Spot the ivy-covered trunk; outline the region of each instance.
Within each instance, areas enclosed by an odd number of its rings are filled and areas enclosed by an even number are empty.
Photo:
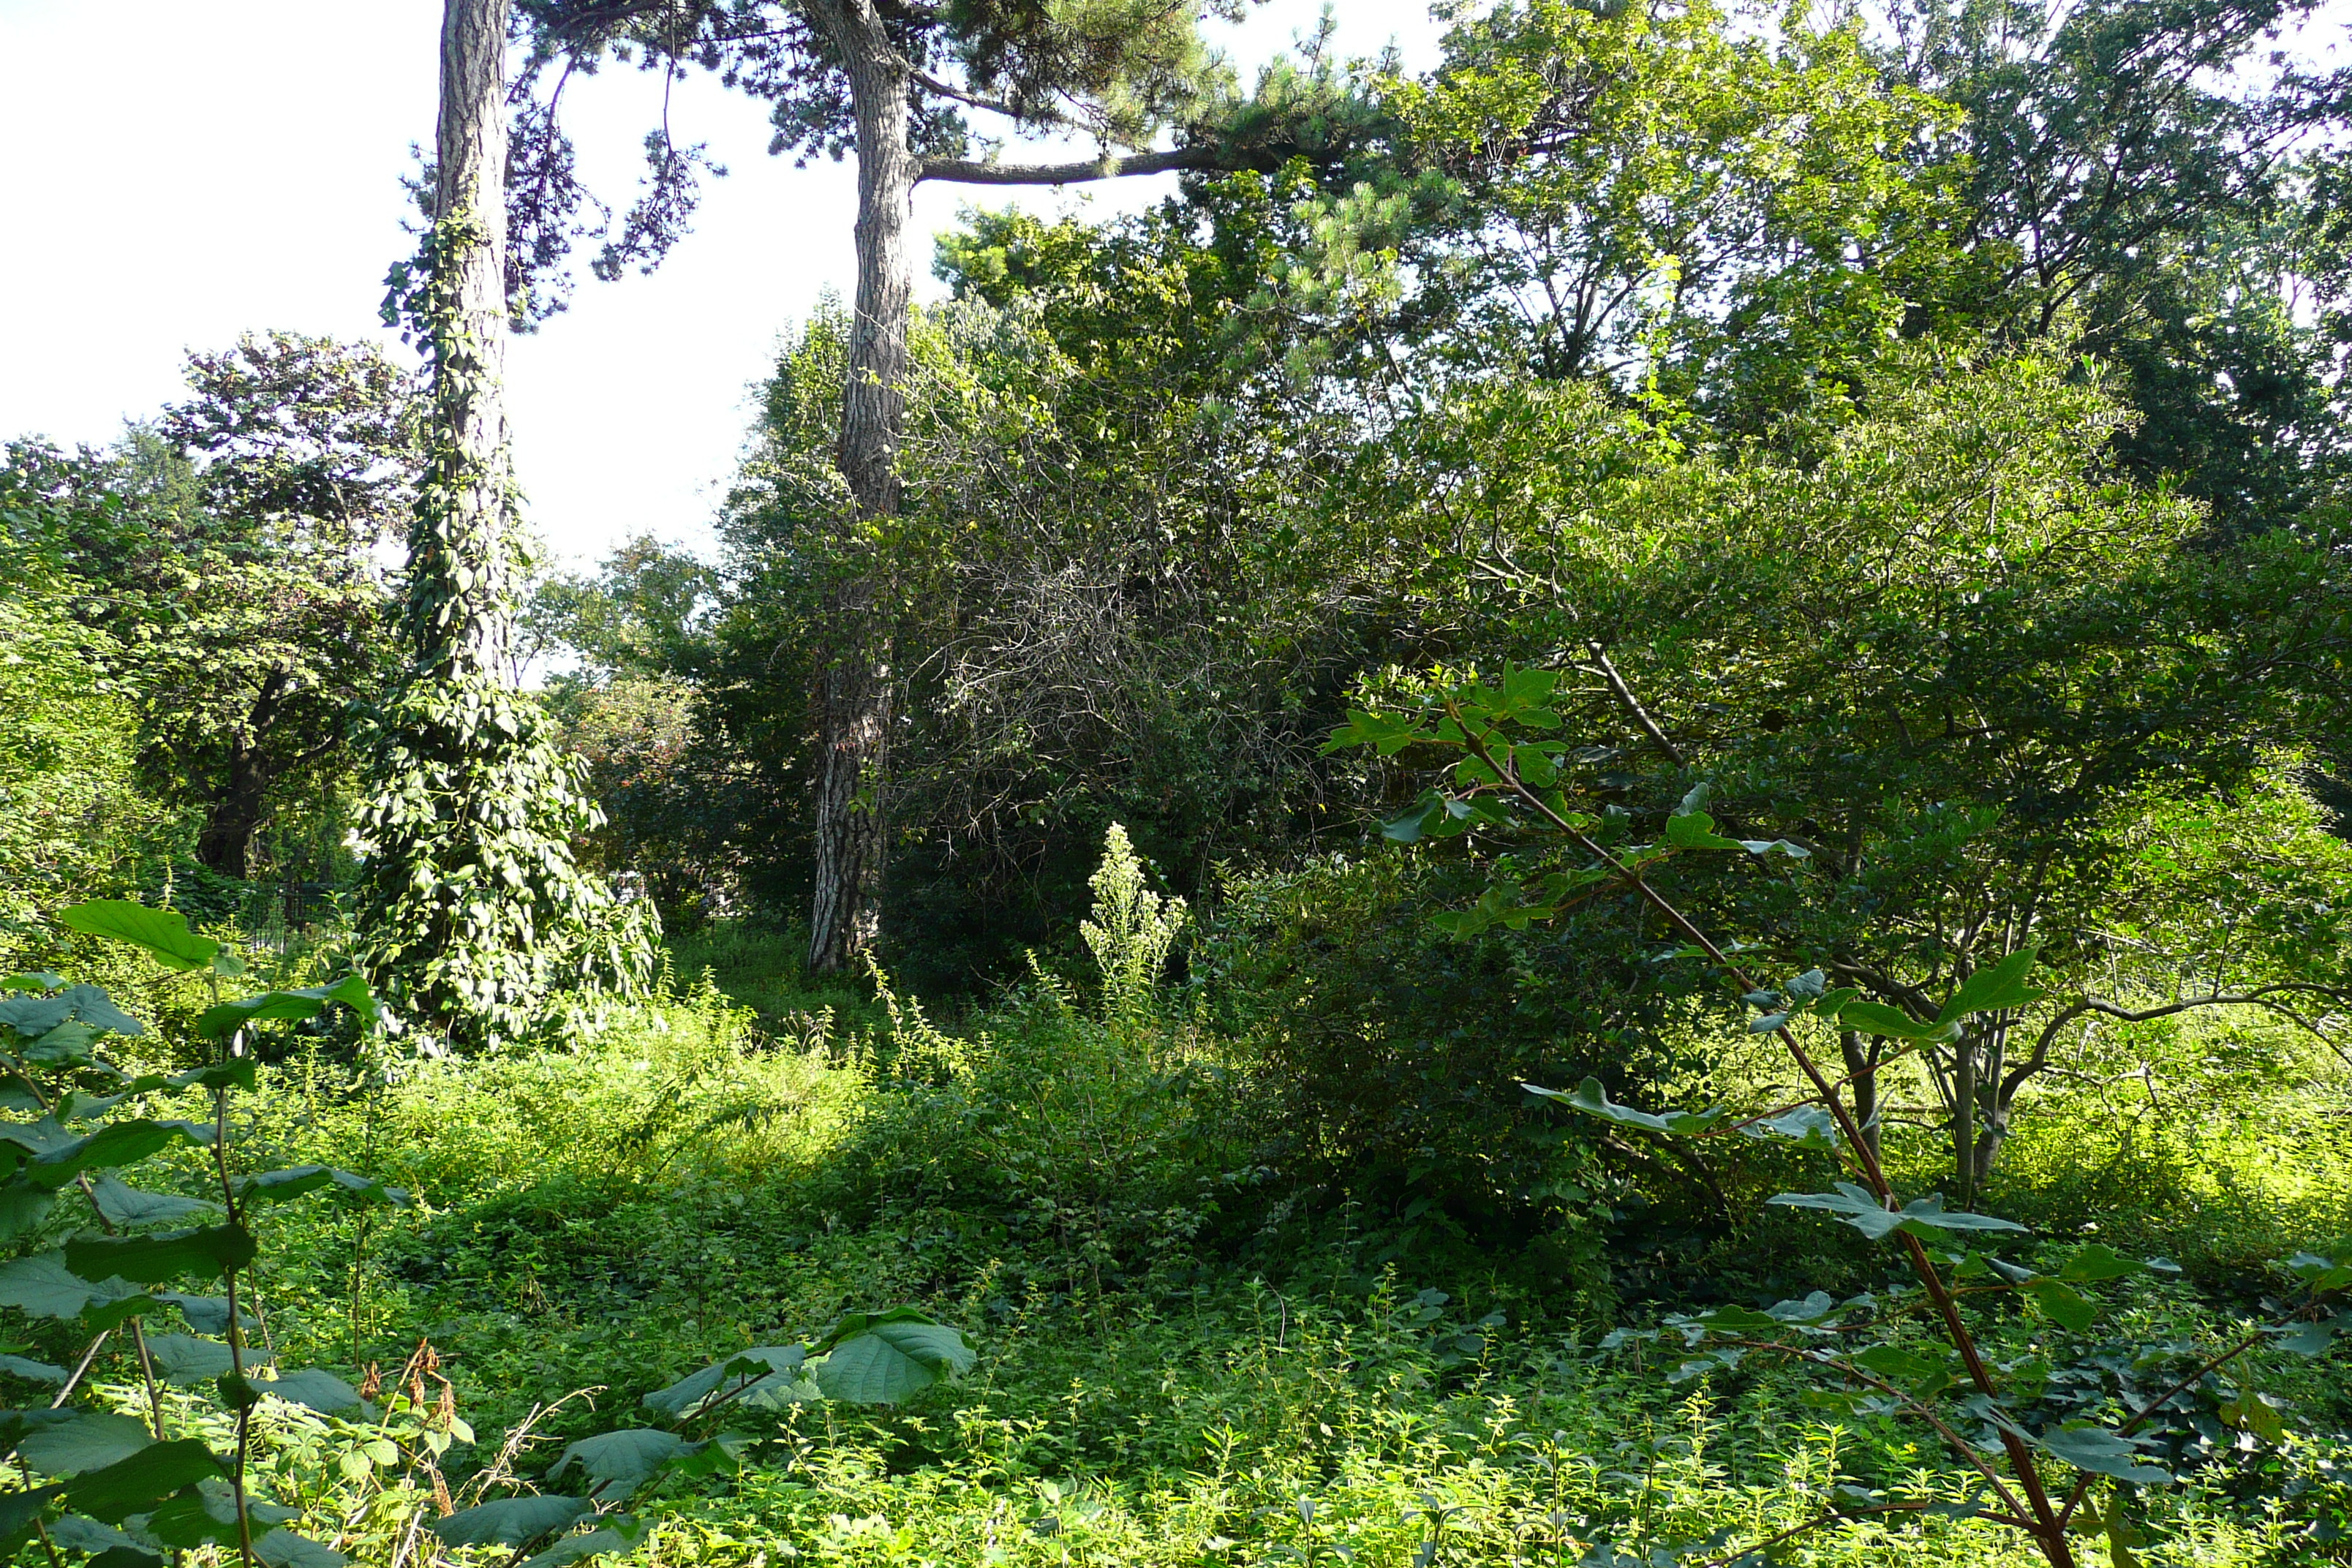
[[[420,1045],[479,1048],[524,1037],[541,1026],[550,993],[577,984],[635,990],[651,971],[639,905],[616,910],[608,888],[577,866],[571,843],[603,821],[577,762],[556,744],[543,712],[509,686],[509,634],[528,565],[509,462],[500,384],[506,328],[504,60],[509,0],[447,0],[442,40],[435,221],[416,266],[397,268],[387,310],[425,344],[432,385],[425,472],[410,529],[407,592],[401,623],[408,666],[369,732],[370,788],[354,837],[364,858],[356,896],[360,963],[395,1026],[416,1028]]]
[[[878,521],[897,515],[901,499],[897,457],[903,430],[912,271],[905,236],[919,166],[907,140],[911,89],[906,63],[871,0],[814,0],[812,13],[845,63],[856,122],[860,206],[855,232],[858,282],[836,461],[850,491],[857,533],[845,552],[853,565],[827,595],[827,636],[814,695],[819,731],[814,800],[814,878],[809,961],[812,971],[827,973],[846,968],[879,932],[878,895],[887,850],[887,736],[891,706],[887,634],[878,621],[875,561],[859,559]]]

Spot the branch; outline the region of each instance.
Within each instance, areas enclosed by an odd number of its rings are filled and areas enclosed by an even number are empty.
[[[1004,164],[961,160],[925,159],[919,163],[916,180],[982,184],[1015,185],[1066,184],[1115,177],[1153,174],[1172,171],[1213,169],[1221,166],[1213,148],[1194,146],[1126,156],[1107,153],[1097,160],[1055,164]]]
[[[1601,643],[1596,640],[1586,645],[1597,669],[1621,704],[1652,742],[1679,769],[1687,766],[1685,757],[1637,698],[1608,657]]]
[[[922,68],[909,67],[909,74],[912,80],[929,91],[961,103],[1025,123],[1047,121],[1079,130],[1090,129],[1049,106],[1025,110],[1016,105],[981,95],[956,85]]]

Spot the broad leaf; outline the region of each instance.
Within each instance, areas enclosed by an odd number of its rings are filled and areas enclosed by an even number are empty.
[[[2105,1429],[2089,1426],[2072,1426],[2049,1428],[2034,1440],[2047,1451],[2078,1469],[2120,1480],[2134,1486],[2168,1484],[2173,1478],[2166,1470],[2142,1462],[2146,1456],[2128,1441]]]
[[[588,1556],[629,1550],[637,1542],[637,1535],[608,1525],[579,1535],[569,1537],[526,1560],[519,1568],[558,1568]]]
[[[60,1252],[51,1252],[0,1263],[0,1306],[11,1306],[36,1317],[66,1318],[78,1316],[94,1303],[110,1303],[144,1293],[118,1280],[96,1285],[68,1269]]]
[[[958,1330],[931,1322],[876,1321],[862,1331],[840,1339],[814,1370],[814,1380],[827,1397],[856,1404],[898,1404],[952,1373],[967,1369],[974,1359]]]
[[[16,1446],[22,1458],[42,1474],[67,1477],[108,1467],[152,1445],[153,1440],[145,1425],[131,1417],[106,1412],[84,1411],[70,1421],[26,1434]]]
[[[644,1395],[644,1404],[672,1416],[677,1415],[718,1392],[731,1390],[748,1377],[756,1379],[753,1387],[773,1382],[789,1383],[805,1363],[806,1352],[803,1345],[754,1347],[711,1364],[667,1387]]]
[[[0,1190],[0,1241],[11,1240],[36,1228],[47,1217],[57,1201],[54,1190],[36,1184],[15,1184]]]
[[[219,1204],[173,1195],[152,1194],[130,1187],[110,1173],[93,1181],[89,1195],[98,1211],[110,1223],[121,1228],[177,1222],[199,1215],[219,1211]]]
[[[68,1514],[51,1522],[47,1529],[53,1543],[68,1550],[95,1554],[110,1552],[138,1552],[152,1561],[160,1561],[160,1554],[151,1546],[115,1528],[81,1516]]]
[[[226,1336],[228,1321],[228,1303],[225,1298],[195,1296],[175,1292],[158,1292],[155,1300],[176,1306],[191,1327],[202,1335]],[[239,1310],[240,1328],[259,1328],[259,1321],[250,1314]]]
[[[253,1556],[270,1568],[342,1568],[349,1560],[341,1553],[319,1542],[279,1527],[253,1541]]]
[[[2096,1306],[2058,1278],[2043,1277],[2028,1281],[2020,1288],[2041,1313],[2062,1327],[2078,1332],[2087,1329],[2096,1321]]]
[[[65,984],[64,978],[47,972],[9,973],[0,977],[0,993],[56,990]]]
[[[372,1022],[377,1008],[362,979],[352,974],[331,985],[291,990],[276,990],[215,1006],[200,1016],[196,1026],[200,1037],[218,1039],[257,1022],[300,1020],[317,1016],[331,1004],[346,1004]]]
[[[575,1466],[593,1485],[590,1495],[605,1502],[628,1495],[674,1457],[697,1447],[671,1432],[647,1428],[613,1431],[571,1444],[548,1475],[551,1480],[558,1479]]]
[[[190,1438],[154,1444],[107,1468],[87,1473],[68,1485],[67,1495],[70,1505],[101,1522],[115,1523],[202,1479],[222,1476],[226,1468],[201,1440]]]
[[[251,1379],[250,1385],[255,1391],[325,1414],[333,1414],[359,1405],[362,1399],[357,1390],[341,1378],[320,1369],[300,1369],[274,1379]]]
[[[166,966],[184,971],[208,968],[220,945],[217,942],[189,932],[184,916],[176,911],[153,910],[124,900],[98,900],[61,910],[57,918],[68,928],[81,933],[110,938],[143,948]]]
[[[185,1386],[221,1376],[231,1370],[232,1359],[228,1345],[218,1341],[171,1333],[147,1335],[147,1347],[160,1376],[175,1386]]]
[[[578,1498],[540,1495],[499,1500],[459,1511],[430,1522],[430,1527],[445,1544],[455,1546],[483,1545],[520,1546],[566,1526],[590,1511],[592,1505]]]
[[[1939,1238],[1943,1233],[1955,1230],[2001,1230],[2023,1232],[2027,1227],[2011,1220],[1943,1208],[1940,1193],[1915,1200],[1898,1211],[1889,1211],[1867,1190],[1851,1183],[1838,1182],[1835,1192],[1824,1194],[1780,1194],[1767,1201],[1771,1205],[1820,1210],[1831,1213],[1875,1241],[1900,1231],[1929,1238]]]
[[[1752,1138],[1777,1136],[1790,1139],[1802,1147],[1834,1148],[1837,1144],[1836,1124],[1829,1110],[1820,1106],[1801,1106],[1774,1117],[1765,1118],[1741,1124],[1740,1131]]]
[[[404,1189],[386,1187],[381,1181],[340,1169],[315,1164],[306,1164],[238,1178],[233,1184],[241,1204],[279,1204],[329,1187],[338,1189],[338,1195],[347,1202],[405,1206],[409,1196]]]
[[[1921,1024],[1896,1008],[1860,998],[1844,1002],[1835,1012],[1835,1018],[1840,1027],[1892,1038],[1942,1041],[1958,1038],[1961,1027],[1955,1022]],[[1822,1010],[1824,1016],[1831,1016],[1826,1006]]]
[[[1521,1085],[1528,1093],[1563,1103],[1588,1113],[1619,1124],[1679,1136],[1689,1136],[1704,1132],[1727,1113],[1721,1107],[1696,1113],[1688,1112],[1646,1113],[1609,1101],[1603,1088],[1596,1078],[1587,1077],[1575,1091],[1563,1092],[1528,1083]]]
[[[47,1384],[62,1384],[69,1374],[66,1368],[13,1354],[0,1354],[0,1371],[28,1381]]]
[[[2025,977],[2036,961],[2038,950],[2028,948],[2011,953],[1995,965],[1976,971],[1958,987],[1937,1016],[1937,1024],[1948,1024],[1975,1013],[2019,1008],[2048,994],[2025,983]]]
[[[97,1278],[116,1277],[143,1283],[157,1283],[186,1274],[208,1277],[223,1275],[251,1261],[258,1250],[251,1237],[238,1223],[135,1237],[77,1237],[64,1248],[66,1265],[78,1274]]]
[[[2149,1263],[2122,1256],[2103,1243],[2093,1243],[2076,1248],[2067,1258],[2058,1272],[2058,1279],[2076,1283],[2095,1283],[2149,1271]]]

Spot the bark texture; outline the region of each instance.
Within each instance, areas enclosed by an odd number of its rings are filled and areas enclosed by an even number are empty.
[[[897,458],[904,423],[908,321],[913,279],[907,238],[913,189],[922,171],[907,138],[912,88],[910,68],[893,43],[872,0],[811,0],[810,13],[845,62],[856,122],[859,207],[856,228],[857,287],[837,459],[860,521],[896,515],[901,500]],[[820,731],[814,828],[815,869],[809,957],[811,971],[834,973],[852,964],[878,934],[880,887],[887,849],[887,772],[890,697],[887,647],[876,620],[871,574],[861,574],[835,590],[828,602],[831,649],[815,694]]]
[[[509,0],[446,0],[440,50],[440,100],[436,135],[436,223],[464,219],[472,237],[444,258],[453,270],[459,308],[457,340],[464,348],[435,375],[434,415],[460,458],[439,546],[473,578],[455,596],[449,648],[454,659],[478,672],[505,673],[520,560],[510,538],[508,427],[501,393],[507,315],[505,293],[507,125],[504,69]]]

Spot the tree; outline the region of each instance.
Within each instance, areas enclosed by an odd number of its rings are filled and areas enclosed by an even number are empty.
[[[544,713],[510,688],[513,626],[529,557],[517,512],[499,384],[506,319],[503,202],[506,0],[448,0],[443,26],[435,217],[415,266],[395,268],[387,315],[405,321],[427,353],[430,406],[423,478],[412,518],[402,633],[407,665],[371,725],[371,793],[356,837],[364,856],[355,902],[362,938],[356,957],[398,1026],[413,1029],[428,1048],[443,1042],[477,1048],[520,1037],[539,1026],[546,994],[567,981],[636,985],[651,963],[640,932],[602,884],[576,865],[571,840],[601,820],[577,764],[556,747]]]
[[[685,64],[706,67],[772,104],[772,151],[857,157],[857,280],[835,458],[845,488],[836,528],[851,542],[898,510],[913,268],[905,231],[914,186],[926,179],[984,184],[1056,184],[1117,175],[1266,163],[1331,132],[1329,122],[1300,132],[1301,115],[1234,115],[1222,71],[1199,42],[1199,17],[1238,14],[1238,0],[994,0],[955,5],[888,0],[520,0],[535,79],[562,61],[547,101],[522,110],[515,184],[538,235],[567,220],[580,201],[553,108],[570,77],[611,53],[673,76]],[[887,746],[896,673],[880,620],[879,563],[851,552],[827,595],[824,655],[813,669],[819,747],[814,786],[816,870],[810,937],[813,970],[837,971],[874,938],[887,846]],[[631,259],[649,265],[682,230],[690,211],[698,149],[678,149],[666,127],[648,137],[652,183],[597,268],[609,276]],[[995,114],[1018,132],[1066,132],[1094,138],[1101,155],[1087,162],[1024,165],[972,159],[967,110]],[[1171,150],[1139,152],[1172,123],[1184,140]]]

